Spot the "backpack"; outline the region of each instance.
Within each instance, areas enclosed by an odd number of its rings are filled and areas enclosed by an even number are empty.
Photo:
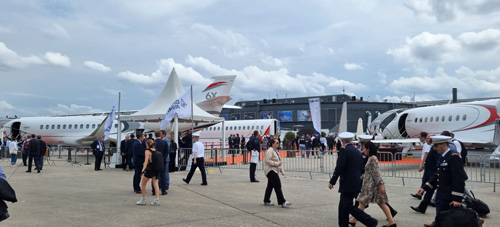
[[[454,141],[458,141],[462,149],[461,152],[461,157],[464,165],[466,165],[467,162],[466,157],[468,153],[468,150],[467,149],[462,142],[456,139],[454,139]]]
[[[159,171],[163,170],[164,166],[164,162],[163,155],[161,152],[155,151],[150,150],[152,154],[152,156],[151,167],[153,171]]]
[[[488,213],[490,213],[490,211],[489,207],[486,203],[479,199],[476,199],[474,194],[471,190],[470,193],[466,190],[465,193],[464,197],[463,202],[467,208],[470,208],[477,212],[477,213],[480,217],[485,218]]]

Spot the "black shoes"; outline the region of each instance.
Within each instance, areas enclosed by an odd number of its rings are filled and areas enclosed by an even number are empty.
[[[200,184],[203,186],[207,186],[209,184],[205,183]]]
[[[29,171],[24,171],[27,172],[33,172],[31,171],[27,170]]]
[[[254,181],[250,181],[256,183],[261,182],[257,180],[252,180]]]
[[[423,197],[417,194],[411,194],[411,196],[419,200],[423,199],[421,198]]]
[[[189,183],[185,178],[181,179],[187,184],[189,184]]]
[[[417,212],[424,214],[426,212],[424,211],[419,207],[416,207],[410,206],[411,209]]]
[[[384,225],[381,227],[397,227],[397,224],[395,223],[391,225]]]
[[[167,195],[169,193],[166,191],[164,191],[160,194],[163,195]]]
[[[435,203],[429,202],[429,206],[436,207]]]

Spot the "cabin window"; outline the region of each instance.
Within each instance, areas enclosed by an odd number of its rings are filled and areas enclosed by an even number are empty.
[[[118,124],[115,124],[115,128],[119,127],[118,126]]]
[[[225,130],[227,131],[228,130],[228,126],[226,126]]]
[[[253,131],[254,127],[254,126],[252,126],[251,128]]]
[[[433,117],[430,117],[429,121],[430,119],[430,122],[433,122]]]
[[[95,129],[95,126],[97,125],[93,124],[92,125],[92,129]]]
[[[241,126],[238,126],[238,130],[241,130]]]
[[[74,129],[77,129],[78,127],[78,125],[76,123],[74,126]]]
[[[57,129],[60,129],[60,125],[57,125]]]
[[[422,123],[423,119],[421,118],[420,117],[419,122]]]
[[[261,125],[261,130],[265,129],[263,128],[265,127]]]
[[[243,130],[247,129],[246,128],[246,126],[243,126]]]
[[[459,121],[460,117],[459,115],[456,115],[456,121]]]
[[[68,129],[72,129],[72,125],[68,125]]]
[[[452,116],[450,115],[449,114],[448,121],[452,121]]]
[[[436,120],[434,121],[439,122],[439,116],[436,116]]]
[[[83,129],[83,124],[80,124],[80,129]]]
[[[46,125],[45,129],[49,129],[49,125]]]
[[[43,125],[40,125],[40,129],[43,129]]]
[[[467,115],[464,114],[462,118],[464,122],[467,118]]]
[[[425,117],[425,118],[424,122],[427,123],[428,119],[428,117]]]
[[[441,119],[442,122],[446,121],[445,120],[445,116],[442,116]]]
[[[415,118],[415,121],[413,122],[417,123],[418,122],[418,118]]]
[[[64,123],[63,128],[64,129],[66,129],[66,125]]]
[[[55,129],[55,125],[51,125],[51,129]]]
[[[90,125],[88,124],[86,124],[86,129],[89,129]]]

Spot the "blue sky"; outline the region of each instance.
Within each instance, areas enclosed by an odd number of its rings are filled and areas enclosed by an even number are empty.
[[[450,99],[452,87],[458,88],[460,98],[500,96],[500,0],[417,0],[395,1],[380,0],[244,1],[240,0],[226,1],[211,0],[75,1],[54,0],[36,1],[0,0],[2,11],[0,15],[0,111],[1,115],[38,116],[109,111],[121,92],[121,110],[137,110],[146,106],[159,94],[174,66],[184,86],[193,85],[195,94],[210,83],[211,76],[237,74],[231,101],[261,99],[271,97],[297,97],[345,93],[373,101],[408,101],[414,91],[418,100]]]

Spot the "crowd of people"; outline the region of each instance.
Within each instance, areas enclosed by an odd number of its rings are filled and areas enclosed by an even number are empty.
[[[35,169],[39,174],[43,168],[44,159],[47,155],[47,145],[40,135],[36,136],[35,134],[24,136],[22,140],[18,142],[17,137],[11,138],[7,137],[3,137],[0,142],[2,149],[4,153],[9,153],[11,157],[11,165],[15,165],[17,162],[18,156],[21,156],[23,165],[28,167],[27,172],[32,172],[32,166],[34,161],[35,165]]]

